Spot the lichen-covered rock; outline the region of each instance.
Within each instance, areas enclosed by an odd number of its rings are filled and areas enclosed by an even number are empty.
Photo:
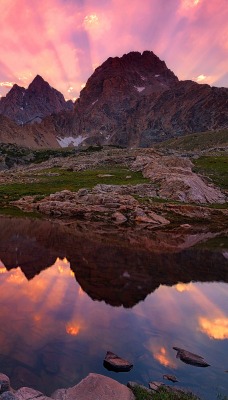
[[[38,400],[50,400],[50,397],[45,396],[44,394],[34,389],[27,387],[23,387],[19,389],[14,393],[17,400],[34,400],[38,398],[40,399]]]
[[[15,395],[15,394],[10,391],[7,391],[3,392],[0,396],[0,400],[17,400],[16,396]]]

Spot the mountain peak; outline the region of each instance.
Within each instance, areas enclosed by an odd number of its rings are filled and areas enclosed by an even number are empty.
[[[28,90],[34,89],[38,89],[39,90],[41,88],[46,87],[50,87],[49,83],[43,79],[40,75],[36,75],[36,76],[33,80],[28,87]]]

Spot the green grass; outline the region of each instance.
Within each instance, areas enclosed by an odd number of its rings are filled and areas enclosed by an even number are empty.
[[[154,392],[154,391],[150,394],[140,386],[135,386],[132,390],[135,396],[136,400],[197,400],[199,399],[196,395],[189,393],[178,394],[170,392],[165,389],[161,388],[158,392]]]
[[[106,184],[123,185],[127,184],[134,185],[140,183],[148,183],[148,179],[144,178],[140,172],[134,172],[122,167],[112,167],[114,168],[104,169],[89,170],[78,172],[70,171],[62,169],[54,168],[47,170],[39,171],[39,175],[29,174],[25,178],[38,178],[40,182],[28,183],[9,183],[0,185],[0,206],[4,206],[8,205],[10,201],[13,201],[28,195],[38,196],[37,199],[55,192],[67,189],[73,191],[77,191],[81,188],[92,188],[99,183]],[[106,177],[99,177],[100,174],[109,174],[114,176]],[[59,174],[48,176],[49,172]],[[130,175],[130,179],[125,178]]]
[[[155,145],[154,147],[164,149],[162,148],[167,148],[175,150],[186,151],[203,150],[216,147],[222,147],[228,144],[228,129],[217,131],[211,131],[189,134],[181,137],[175,138],[170,139],[163,142]]]
[[[219,251],[226,249],[224,250],[228,249],[228,237],[226,236],[219,236],[208,240],[205,242],[198,243],[198,244],[193,247],[197,248],[214,250],[221,250]]]
[[[203,156],[195,160],[191,160],[194,162],[194,171],[210,178],[214,183],[222,188],[227,189],[228,189],[228,156],[226,155],[219,155],[217,156]]]

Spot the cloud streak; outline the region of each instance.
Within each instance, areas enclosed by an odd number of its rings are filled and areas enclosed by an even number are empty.
[[[42,75],[50,84],[58,89],[68,98],[78,96],[81,86],[89,77],[95,68],[111,56],[119,56],[132,50],[136,51],[153,50],[180,79],[193,79],[199,82],[213,84],[217,83],[221,86],[228,86],[227,68],[228,34],[227,22],[228,18],[227,0],[173,0],[168,2],[164,0],[131,0],[131,6],[126,2],[118,0],[42,0],[0,0],[0,18],[1,26],[0,37],[2,53],[0,64],[0,82],[13,82],[26,86],[36,74]],[[2,86],[0,93],[8,90]],[[69,94],[68,87],[72,88]]]

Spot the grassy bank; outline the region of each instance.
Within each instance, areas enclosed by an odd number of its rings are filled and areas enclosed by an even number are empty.
[[[211,179],[211,181],[217,185],[218,186],[224,189],[228,189],[228,155],[218,155],[216,156],[204,156],[197,158],[199,159],[192,160],[194,163],[194,171],[203,175]]]
[[[228,145],[228,129],[217,131],[210,131],[190,134],[176,138],[173,138],[157,144],[153,147],[163,149],[165,148],[179,151],[199,151],[216,148],[221,148]]]
[[[114,167],[112,168],[89,170],[77,172],[56,168],[46,170],[42,170],[37,173],[27,173],[17,177],[16,181],[0,185],[0,207],[6,207],[12,201],[17,200],[22,197],[31,195],[35,196],[39,199],[52,193],[63,190],[77,191],[81,188],[92,188],[98,184],[125,185],[132,185],[149,182],[150,181],[142,176],[141,172],[134,172],[122,167]]]

